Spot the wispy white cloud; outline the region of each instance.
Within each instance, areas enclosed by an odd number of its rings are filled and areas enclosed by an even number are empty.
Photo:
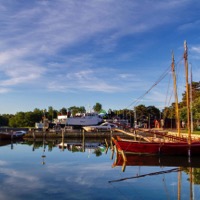
[[[0,92],[1,94],[11,92],[11,89],[7,88],[0,88]]]
[[[6,161],[2,160],[0,160],[0,166],[4,166],[8,164]]]
[[[22,58],[26,53],[26,49],[24,48],[22,49],[10,49],[6,51],[2,52],[0,52],[0,65],[3,66],[4,64],[12,62],[14,60]],[[1,69],[3,68],[2,66]]]
[[[7,168],[2,168],[0,169],[1,173],[2,173],[9,176],[10,177],[12,177],[12,179],[17,179],[15,178],[22,179],[23,179],[27,181],[31,181],[30,182],[38,180],[38,179],[37,177],[28,175],[29,174],[19,172],[19,171]]]
[[[200,45],[198,46],[192,46],[190,49],[190,51],[195,53],[200,54]]]
[[[11,86],[19,85],[20,84],[29,83],[32,81],[36,80],[42,76],[44,74],[45,70],[43,67],[41,67],[25,63],[21,62],[23,63],[18,62],[17,64],[13,63],[6,66],[4,67],[6,68],[0,70],[5,74],[5,78],[3,78],[0,82],[0,86],[6,87]],[[9,92],[9,89],[5,89],[8,90]]]
[[[2,52],[0,55],[0,63],[10,62],[11,58],[19,56],[23,59],[28,56],[34,58],[37,56],[45,56],[43,57],[57,53],[64,48],[68,48],[73,45],[77,45],[86,41],[91,40],[91,36],[97,38],[96,34],[107,33],[107,37],[102,38],[99,34],[98,41],[104,46],[112,46],[120,38],[128,34],[142,32],[158,25],[162,22],[157,20],[157,16],[174,8],[181,5],[182,2],[164,3],[157,2],[156,6],[151,9],[147,9],[153,2],[146,2],[147,6],[145,6],[137,2],[126,1],[121,4],[114,1],[80,1],[76,2],[72,1],[47,1],[42,3],[35,0],[32,6],[27,4],[21,9],[20,5],[16,10],[7,9],[5,13],[0,15],[6,19],[4,31],[5,34],[3,38],[5,41],[3,47],[7,48],[6,52]],[[169,21],[169,19],[163,19],[162,23]],[[147,17],[151,14],[151,18]],[[150,19],[152,23],[148,23]]]
[[[55,91],[60,92],[95,91],[104,93],[133,92],[139,87],[143,90],[145,80],[141,72],[143,64],[133,65],[133,62],[143,62],[143,51],[153,46],[155,41],[151,41],[149,35],[155,35],[164,27],[166,30],[167,25],[175,25],[179,31],[182,29],[187,30],[199,23],[198,19],[190,20],[182,13],[192,4],[190,0],[161,1],[157,0],[147,1],[128,1],[104,0],[98,1],[88,0],[84,1],[80,0],[76,1],[72,0],[38,1],[39,0],[27,1],[8,1],[0,2],[0,23],[1,27],[0,38],[0,70],[1,76],[0,85],[1,87],[0,92],[9,92],[19,90],[18,86],[24,85],[37,88],[42,86],[44,91],[50,92]],[[159,40],[159,36],[155,36],[156,40]],[[134,70],[138,67],[137,74]],[[148,64],[146,68],[150,67]]]

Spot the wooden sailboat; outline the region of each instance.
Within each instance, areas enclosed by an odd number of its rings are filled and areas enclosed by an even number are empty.
[[[189,89],[188,78],[188,68],[187,49],[187,45],[185,41],[184,44],[184,57],[185,63],[186,83],[186,93],[187,107],[188,127],[188,137],[187,141],[183,141],[169,142],[154,142],[156,141],[150,142],[143,141],[125,140],[119,140],[112,138],[112,140],[114,143],[118,152],[132,153],[137,154],[144,154],[165,155],[169,155],[176,156],[180,155],[187,156],[191,156],[200,155],[200,141],[192,141],[191,136],[190,107]],[[178,112],[177,110],[177,119],[179,119]],[[173,61],[172,64],[172,70],[174,70],[173,65]]]

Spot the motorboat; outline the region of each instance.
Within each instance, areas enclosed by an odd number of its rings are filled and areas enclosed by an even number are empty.
[[[99,124],[103,122],[103,120],[101,116],[100,116],[96,113],[84,113],[84,114],[77,116],[67,118],[66,126],[80,127],[87,126],[94,126]]]
[[[96,142],[98,143],[93,142],[95,143],[81,143],[79,142],[75,143],[77,142],[72,143],[74,142],[70,143],[72,142],[68,143],[62,142],[58,144],[59,149],[68,149],[70,151],[74,152],[79,151],[77,152],[82,152],[86,150],[90,151],[94,151],[94,150],[98,149],[102,151],[106,150],[105,149],[105,146],[100,143]]]

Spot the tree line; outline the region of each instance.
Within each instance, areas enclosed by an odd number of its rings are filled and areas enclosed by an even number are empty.
[[[18,112],[15,114],[4,114],[0,115],[0,126],[21,127],[34,127],[36,122],[40,122],[45,116],[49,121],[53,121],[59,115],[68,115],[68,117],[77,113],[85,113],[86,111],[85,107],[83,106],[78,107],[74,106],[67,108],[64,107],[59,110],[55,110],[52,106],[49,106],[47,110],[45,109],[40,109],[36,108],[32,111],[26,112]],[[146,122],[151,123],[156,119],[163,119],[167,121],[173,122],[173,126],[176,126],[175,121],[175,104],[174,102],[169,106],[160,111],[157,107],[153,106],[146,106],[142,104],[136,106],[132,109],[127,109],[115,110],[109,109],[104,117],[107,118],[116,118],[127,119],[132,125],[135,123],[142,123]],[[192,107],[191,105],[192,116],[194,124],[194,128],[198,128],[200,125],[200,82],[192,82],[191,92],[192,100]],[[186,95],[186,91],[182,95],[182,99],[179,103],[180,121],[187,123],[187,118]],[[96,103],[93,107],[94,111],[99,113],[103,111],[101,103]],[[168,125],[169,128],[172,125]]]
[[[58,115],[68,115],[69,118],[72,114],[73,116],[77,113],[85,113],[86,111],[85,107],[83,106],[79,106],[81,107],[74,106],[67,108],[64,107],[59,110],[53,109],[52,105],[47,108],[49,109],[40,109],[36,108],[32,111],[24,112],[18,112],[15,114],[4,114],[0,115],[0,126],[19,127],[34,127],[36,122],[41,122],[45,118],[52,122],[53,120],[54,119],[58,117]],[[93,109],[94,111],[99,113],[101,110],[102,109],[102,105],[100,103],[96,103],[93,107]]]

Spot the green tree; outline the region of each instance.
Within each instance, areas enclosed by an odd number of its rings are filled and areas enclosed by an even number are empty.
[[[143,119],[143,118],[147,118],[148,116],[148,111],[146,106],[141,104],[141,105],[136,106],[134,110],[136,113],[136,117],[138,121],[139,119],[139,121]]]
[[[9,117],[10,119],[9,115],[7,115],[3,114],[5,115],[0,115],[0,126],[8,126],[9,124]]]
[[[151,115],[152,116],[154,116],[154,118],[159,119],[160,119],[160,117],[161,113],[159,109],[154,106],[148,106],[147,109],[147,113]]]
[[[64,106],[60,111],[61,114],[63,115],[67,115],[67,110]]]
[[[15,114],[16,115],[12,117],[9,121],[9,125],[13,127],[25,127],[26,125],[26,123],[25,112],[19,112]]]
[[[102,105],[100,103],[96,103],[93,107],[94,111],[99,113],[102,108]]]
[[[79,107],[73,106],[68,108],[69,112],[71,112],[73,116],[77,114],[78,113],[85,113],[86,111],[85,107],[83,106]]]
[[[38,122],[42,120],[43,113],[42,112],[42,111],[35,109],[34,112],[19,112],[14,115],[14,116],[9,119],[9,126],[14,127],[34,127],[36,122]]]
[[[54,118],[57,118],[57,113],[59,113],[55,110],[54,110],[52,106],[49,106],[48,109],[48,119],[51,121],[53,121]],[[62,110],[62,112],[63,112],[63,111]]]
[[[85,113],[86,111],[85,107],[84,106],[80,106],[82,107],[78,107],[80,108],[78,109],[80,113]]]
[[[200,97],[196,98],[193,102],[192,111],[193,115],[194,127],[195,128],[200,126]]]

